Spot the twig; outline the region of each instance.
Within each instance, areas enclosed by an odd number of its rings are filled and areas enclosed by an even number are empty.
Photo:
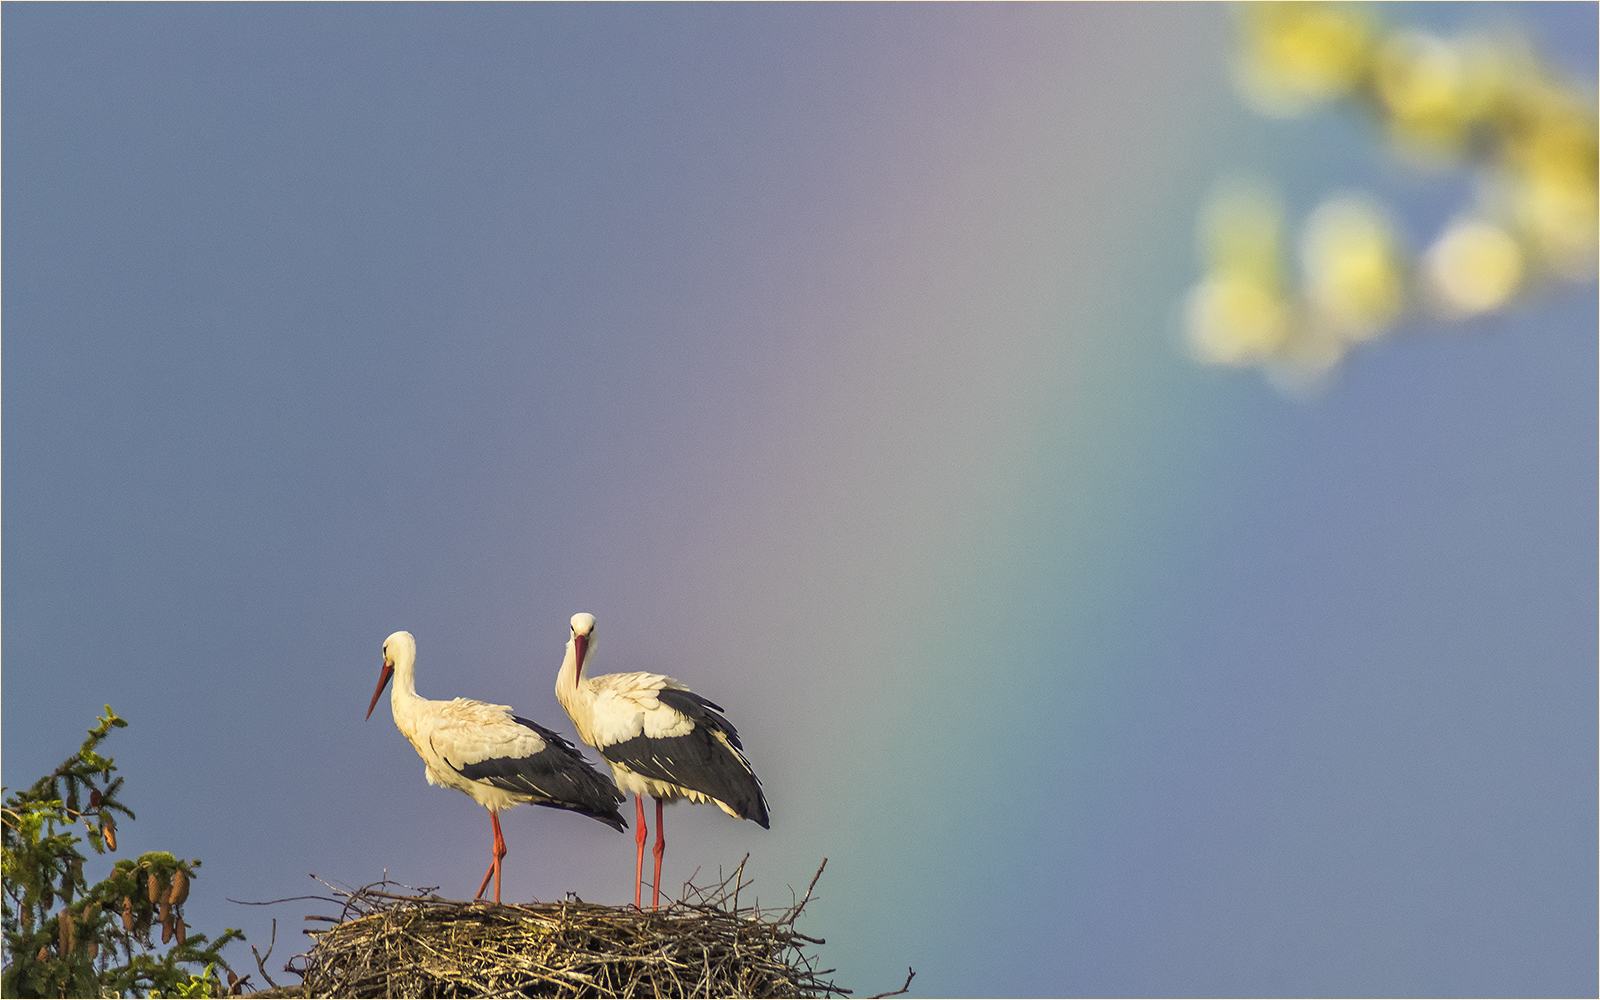
[[[235,900],[231,898],[224,898],[229,902],[238,905],[244,905],[263,906],[295,901],[315,900],[324,902],[337,903],[337,900],[321,896],[300,896],[260,902]]]
[[[733,893],[733,902],[732,909],[735,914],[738,910],[738,899],[744,867],[747,862],[749,857],[748,851],[741,860],[735,871],[734,876],[735,887]]]
[[[863,1000],[882,1000],[882,998],[901,995],[908,992],[910,985],[916,974],[914,970],[908,967],[908,975],[904,985],[899,990],[873,995]]]
[[[813,877],[800,904],[803,907],[810,899],[815,886],[820,878],[826,866],[828,859],[825,857],[822,861],[817,871]]]
[[[258,968],[264,978],[271,988],[277,988],[277,985],[266,971],[264,964],[265,959],[270,957],[275,944],[276,922],[275,917],[272,921],[271,939],[269,941],[269,949],[265,956],[261,955],[254,945],[251,946]]]

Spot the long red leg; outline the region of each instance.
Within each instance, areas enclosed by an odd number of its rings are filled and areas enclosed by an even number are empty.
[[[645,814],[642,799],[642,794],[636,794],[637,827],[636,832],[637,857],[636,862],[636,889],[635,902],[636,908],[641,908],[642,864],[648,831],[645,820]]]
[[[504,840],[497,813],[492,813],[495,841],[495,849],[493,869],[495,886],[494,895],[494,902],[498,905],[501,901],[502,860],[508,852]]]
[[[661,867],[665,849],[663,813],[663,801],[657,797],[655,801],[656,819],[656,842],[653,849],[654,859],[654,889],[653,910],[659,906]]]
[[[490,809],[490,820],[494,825],[494,845],[491,849],[490,869],[483,873],[483,882],[478,883],[478,894],[473,899],[483,899],[483,890],[490,886],[490,875],[494,875],[494,902],[499,902],[499,859],[506,857],[506,837],[499,832],[499,813]]]
[[[491,817],[494,837],[491,865],[484,878],[473,900],[481,898],[487,886],[492,875],[495,881],[495,889],[494,900],[495,904],[500,904],[501,876],[501,862],[507,851],[497,813],[491,810]]]

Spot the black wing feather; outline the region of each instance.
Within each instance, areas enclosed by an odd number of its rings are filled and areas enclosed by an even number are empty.
[[[602,756],[643,776],[691,788],[727,804],[740,816],[769,829],[769,816],[760,783],[744,755],[736,729],[721,713],[721,707],[693,692],[668,688],[657,692],[658,701],[689,718],[695,727],[684,736],[659,738],[640,736],[601,748]],[[720,732],[727,743],[716,737]]]
[[[459,773],[471,780],[486,782],[499,788],[532,796],[535,804],[580,812],[607,824],[620,831],[628,825],[616,806],[626,800],[609,777],[598,772],[572,745],[557,734],[527,719],[513,716],[516,722],[536,732],[546,743],[545,749],[529,757],[490,758],[455,768]]]

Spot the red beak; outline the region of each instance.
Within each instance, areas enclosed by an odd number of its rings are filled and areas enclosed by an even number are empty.
[[[365,717],[369,719],[380,697],[392,676],[394,668],[391,663],[385,661],[382,667],[380,679]]]
[[[586,655],[589,639],[588,635],[574,634],[574,641],[576,660],[575,680],[581,677]]]

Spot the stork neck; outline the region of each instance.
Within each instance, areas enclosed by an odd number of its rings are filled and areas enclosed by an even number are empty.
[[[396,656],[392,681],[391,706],[401,706],[417,700],[414,678],[414,656]]]
[[[592,746],[597,745],[592,728],[594,709],[594,690],[581,683],[580,668],[575,643],[569,640],[565,657],[557,676],[555,693],[564,710],[573,723],[581,740]]]

